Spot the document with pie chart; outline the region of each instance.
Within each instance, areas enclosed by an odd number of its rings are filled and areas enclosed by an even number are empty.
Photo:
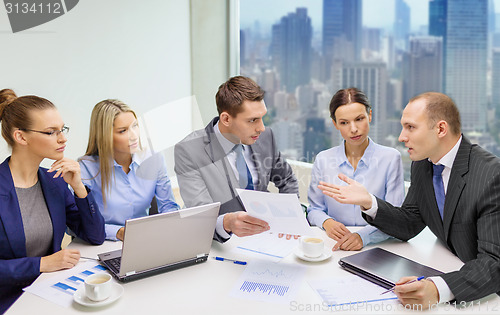
[[[280,193],[280,194],[250,190],[237,189],[240,198],[248,214],[265,221],[270,225],[270,232],[277,233],[283,233],[297,235],[306,235],[310,233],[310,227],[308,223],[304,212],[296,194],[290,194]]]

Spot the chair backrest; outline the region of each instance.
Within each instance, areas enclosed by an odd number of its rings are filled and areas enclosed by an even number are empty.
[[[307,194],[309,185],[311,180],[311,173],[313,164],[311,163],[302,162],[294,160],[287,160],[293,171],[299,183],[299,199],[302,204],[307,206],[308,204]],[[278,192],[278,190],[271,181],[268,186],[268,190],[271,192]]]
[[[151,205],[149,211],[149,215],[152,215],[160,213],[158,212],[158,208],[157,203],[155,196],[154,196],[151,202]]]

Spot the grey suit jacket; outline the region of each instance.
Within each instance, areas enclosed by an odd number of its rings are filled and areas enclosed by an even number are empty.
[[[379,208],[374,220],[364,214],[368,222],[388,234],[403,240],[407,240],[415,236],[426,226],[457,256],[466,264],[459,270],[441,275],[458,301],[472,301],[493,293],[500,293],[500,159],[476,145],[472,145],[469,140],[463,137],[452,168],[448,185],[444,208],[444,217],[441,221],[435,197],[432,180],[432,164],[426,159],[412,164],[410,189],[401,208],[397,208],[382,200],[377,198]]]
[[[204,129],[195,131],[176,144],[174,151],[175,159],[175,168],[182,198],[187,207],[191,207],[216,202],[221,202],[220,214],[245,210],[235,190],[240,186],[223,150],[214,133],[214,126],[219,118],[215,117]],[[281,193],[298,193],[298,182],[290,166],[281,156],[277,148],[271,128],[266,128],[255,143],[250,146],[252,158],[258,171],[258,180],[254,190],[267,191],[267,187],[270,181],[274,183]],[[215,233],[213,238],[223,241],[221,237]]]

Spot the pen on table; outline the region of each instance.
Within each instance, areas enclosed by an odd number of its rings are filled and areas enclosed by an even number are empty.
[[[88,257],[80,256],[81,259],[85,259],[99,261],[99,259],[93,258]]]
[[[221,261],[229,261],[234,263],[235,264],[245,265],[248,263],[244,261],[240,261],[226,258],[220,257],[212,257],[216,260]]]
[[[423,280],[424,279],[426,278],[423,276],[421,276],[416,279],[409,281],[403,284],[407,284]],[[380,295],[382,295],[392,291],[394,291],[394,290],[396,286],[396,285],[394,286],[390,289],[381,293]]]

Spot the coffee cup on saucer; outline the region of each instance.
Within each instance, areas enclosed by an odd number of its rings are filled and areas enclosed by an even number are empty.
[[[111,295],[112,287],[111,275],[104,273],[99,274],[93,274],[86,278],[84,283],[85,289],[85,296],[90,300],[95,302],[99,302],[107,299]]]
[[[302,252],[304,256],[311,258],[315,258],[319,257],[323,254],[324,250],[324,241],[320,238],[312,236],[302,236],[299,240],[299,247]]]

